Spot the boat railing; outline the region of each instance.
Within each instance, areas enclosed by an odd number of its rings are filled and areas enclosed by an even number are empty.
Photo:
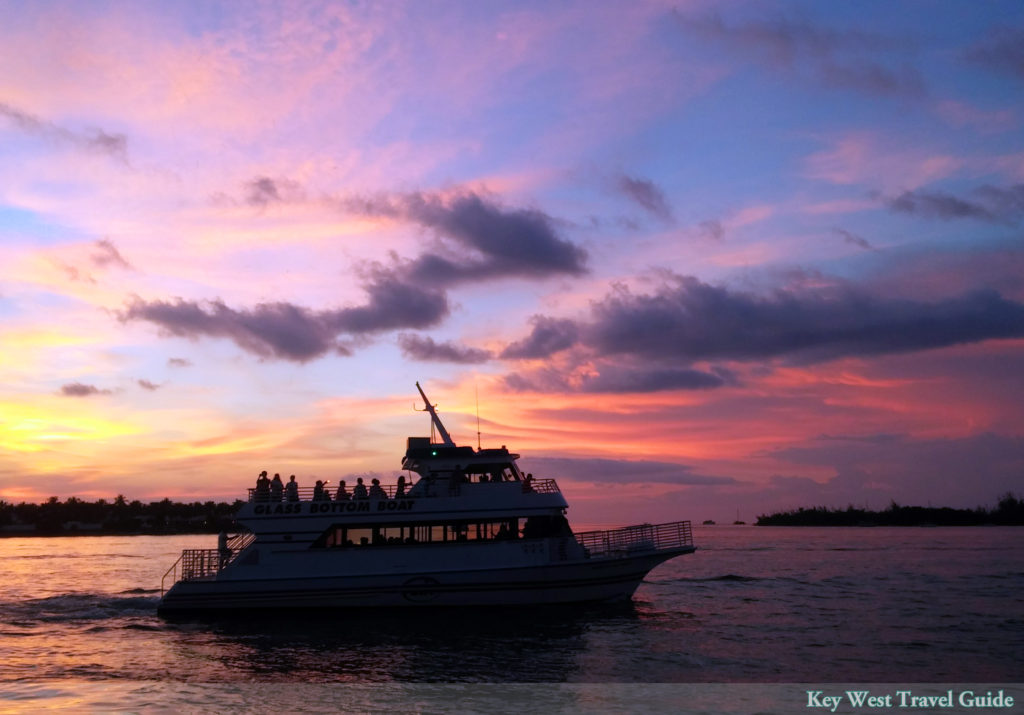
[[[254,541],[256,537],[255,533],[246,531],[230,536],[227,541],[227,547],[232,553],[229,559],[229,562],[234,560],[235,557],[250,544]]]
[[[171,584],[181,581],[198,580],[212,576],[232,562],[250,544],[256,539],[255,534],[251,532],[244,532],[229,537],[225,549],[189,549],[183,550],[181,556],[165,573],[161,581],[161,594],[166,593],[168,580]]]
[[[646,524],[611,530],[582,532],[575,535],[576,539],[585,549],[590,558],[603,558],[623,556],[649,551],[657,551],[689,547],[693,547],[691,521],[680,521],[655,525]]]
[[[255,488],[248,488],[247,497],[249,502],[263,503],[267,502],[316,501],[316,487],[298,487],[293,498],[289,498],[288,494],[284,493],[277,495],[273,493],[263,492]],[[554,479],[537,479],[530,482],[519,482],[523,487],[524,493],[552,494],[561,492]],[[335,500],[337,485],[328,483],[323,490],[321,498],[329,497],[331,501]],[[381,485],[380,487],[387,499],[396,499],[397,485]],[[425,490],[416,494],[417,497],[443,495],[444,491]],[[453,483],[449,485],[448,495],[459,492],[457,484]],[[353,499],[352,492],[353,484],[346,484],[348,498]],[[405,496],[409,495],[411,485],[406,484]],[[509,482],[499,482],[504,484]]]
[[[537,479],[530,482],[523,482],[523,491],[543,494],[559,493],[560,491],[554,479]]]
[[[297,487],[295,494],[296,498],[290,498],[286,492],[276,496],[271,492],[261,492],[255,488],[248,488],[248,502],[315,501],[316,487]],[[336,494],[337,484],[328,482],[322,491],[333,501]],[[381,488],[388,498],[394,498],[397,490],[397,485],[382,486]],[[347,493],[352,499],[352,491],[355,484],[347,484]],[[371,486],[366,485],[368,491]],[[407,485],[405,493],[409,491]]]

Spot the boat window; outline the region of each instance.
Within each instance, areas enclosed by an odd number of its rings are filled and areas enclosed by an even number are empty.
[[[498,482],[519,480],[518,472],[514,464],[503,462],[501,463],[486,463],[470,464],[465,467],[464,472],[469,481],[474,482]]]
[[[535,516],[528,518],[523,526],[522,535],[525,539],[550,537],[555,536],[567,536],[573,534],[567,520],[562,514],[556,516]]]
[[[414,544],[476,542],[518,539],[521,534],[532,533],[534,539],[539,533],[536,524],[527,519],[513,519],[467,520],[444,522],[420,523],[344,525],[336,524],[330,527],[311,544],[311,548],[345,548],[367,546],[408,545]]]

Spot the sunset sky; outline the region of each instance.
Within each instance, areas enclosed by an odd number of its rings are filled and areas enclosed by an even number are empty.
[[[1024,9],[1020,2],[853,3],[507,2],[190,3],[176,2],[0,2],[0,496],[14,502],[50,497],[215,500],[240,498],[262,468],[305,482],[375,472],[393,480],[408,436],[429,434],[414,383],[419,379],[458,442],[476,445],[477,395],[482,445],[507,445],[537,477],[556,477],[570,502],[573,522],[600,523],[744,518],[799,505],[989,505],[1007,490],[1024,491]]]

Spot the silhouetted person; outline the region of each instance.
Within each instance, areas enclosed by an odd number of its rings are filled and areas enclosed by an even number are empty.
[[[295,502],[299,501],[298,486],[295,475],[291,475],[288,483],[285,488],[287,501],[291,502]]]
[[[335,497],[335,501],[346,501],[351,499],[351,495],[348,493],[345,480],[341,480],[337,489]]]
[[[231,549],[228,546],[228,537],[226,531],[221,531],[218,536],[218,546],[219,568],[224,568],[232,553]]]
[[[532,473],[528,473],[523,483],[523,492],[533,492],[534,490],[532,484],[534,479]]]
[[[282,500],[282,496],[284,485],[279,474],[276,473],[270,484],[270,492],[272,501],[280,502]]]
[[[397,485],[395,494],[395,498],[402,498],[405,496],[406,484],[404,474],[398,477]]]
[[[267,472],[263,470],[260,474],[256,482],[256,501],[269,501],[269,493],[270,481],[267,477]]]
[[[321,480],[317,480],[315,483],[312,499],[312,501],[323,501],[324,491],[323,483]]]
[[[363,482],[363,477],[357,478],[357,483],[353,490],[353,499],[367,499],[367,489]]]
[[[379,479],[373,477],[372,484],[369,491],[369,498],[376,499],[386,499],[387,495],[380,485]]]

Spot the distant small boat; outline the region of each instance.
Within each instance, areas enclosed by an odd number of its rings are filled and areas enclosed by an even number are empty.
[[[702,522],[703,525],[714,525],[717,523],[713,520],[709,519]]]
[[[741,520],[737,520],[732,523],[735,525],[746,525],[746,522]]]

